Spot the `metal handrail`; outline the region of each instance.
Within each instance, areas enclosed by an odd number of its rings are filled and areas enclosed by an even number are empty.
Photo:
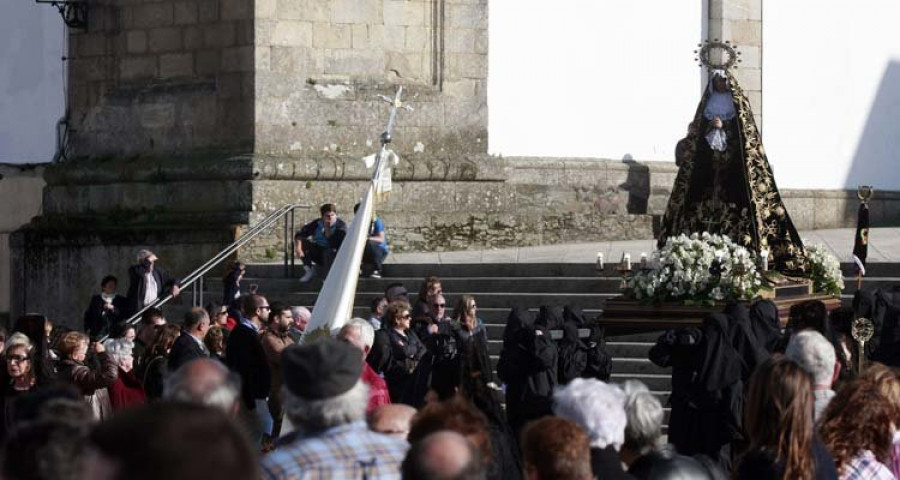
[[[290,213],[291,228],[293,228],[293,211],[298,208],[311,208],[306,204],[295,203],[285,205],[269,215],[252,228],[243,234],[235,241],[185,277],[176,284],[182,289],[189,286],[199,279],[202,286],[202,277],[244,245],[273,225],[279,220]],[[171,300],[174,296],[169,293],[142,308],[125,320],[126,324],[135,325],[144,312],[152,308],[158,308]],[[290,253],[291,265],[294,261],[293,248],[288,248],[288,242],[286,238],[285,243],[285,268],[286,274],[290,271],[288,264],[288,249]],[[284,228],[286,236],[289,229],[287,221]],[[104,340],[109,336],[104,336],[100,341]]]

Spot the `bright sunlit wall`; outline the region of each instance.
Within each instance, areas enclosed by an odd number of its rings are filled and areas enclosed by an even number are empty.
[[[673,161],[675,143],[683,137],[696,109],[701,93],[701,71],[694,61],[693,49],[704,34],[705,2],[681,0],[492,0],[490,4],[489,97],[489,152],[509,156],[595,157],[599,158]]]
[[[858,184],[870,184],[879,189],[900,190],[900,36],[897,29],[900,24],[900,2],[893,0],[867,0],[863,2],[845,2],[833,0],[793,0],[789,1],[765,1],[763,8],[763,78],[764,142],[780,187],[823,189],[844,188],[855,189]]]

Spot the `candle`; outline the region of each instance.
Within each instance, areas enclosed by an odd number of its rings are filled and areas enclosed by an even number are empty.
[[[760,251],[761,263],[761,270],[764,272],[768,271],[768,258],[769,252],[767,249],[763,249]]]
[[[596,268],[598,271],[604,269],[604,256],[602,252],[598,252],[597,254],[596,263]]]
[[[625,267],[625,270],[631,270],[631,258],[630,253],[624,253],[623,256],[623,263]]]
[[[645,268],[649,265],[647,265],[648,256],[646,252],[641,252],[640,257],[640,264],[641,268]]]

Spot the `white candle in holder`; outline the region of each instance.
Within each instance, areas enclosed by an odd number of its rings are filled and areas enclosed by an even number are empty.
[[[640,257],[640,267],[642,268],[646,268],[647,266],[648,256],[646,252],[641,252]]]
[[[627,253],[623,254],[623,263],[625,267],[625,270],[631,270],[631,258],[630,253]]]
[[[603,270],[604,268],[604,255],[601,251],[597,253],[596,264],[596,269],[599,270]]]
[[[760,251],[761,263],[761,269],[763,272],[768,271],[768,258],[769,252],[767,249],[763,249]]]

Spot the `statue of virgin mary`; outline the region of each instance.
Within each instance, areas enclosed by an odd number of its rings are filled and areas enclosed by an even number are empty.
[[[791,275],[802,275],[806,269],[803,245],[780,196],[747,98],[731,73],[726,70],[714,70],[689,128],[688,135],[676,146],[676,162],[679,168],[663,221],[658,242],[660,248],[670,236],[706,232],[725,235],[756,253],[767,252],[770,268]]]

